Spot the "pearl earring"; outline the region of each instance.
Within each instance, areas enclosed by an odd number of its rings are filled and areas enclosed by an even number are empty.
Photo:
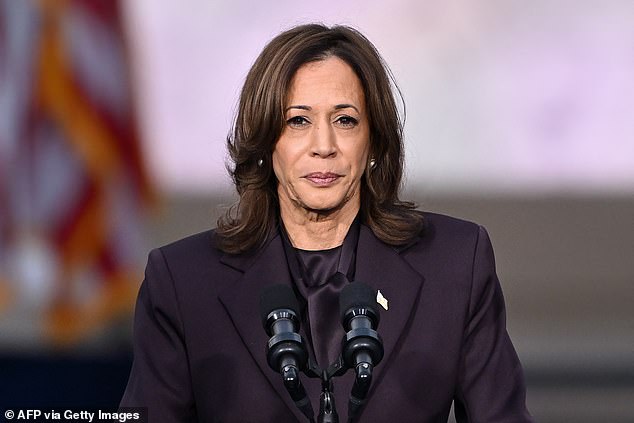
[[[369,165],[370,169],[374,169],[375,168],[377,164],[375,159],[373,158],[372,158],[369,163]]]
[[[257,162],[257,166],[261,168],[263,165],[264,161],[261,157]]]

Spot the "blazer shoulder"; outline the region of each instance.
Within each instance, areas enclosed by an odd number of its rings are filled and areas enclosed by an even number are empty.
[[[452,216],[433,212],[423,211],[422,213],[425,219],[426,224],[438,226],[443,226],[448,228],[459,229],[471,230],[476,229],[480,226],[478,223]]]
[[[180,266],[194,266],[200,263],[206,264],[218,262],[224,253],[216,247],[215,234],[215,229],[212,229],[191,235],[157,248],[169,264],[177,264]]]
[[[211,229],[206,231],[191,235],[152,250],[149,255],[147,269],[157,269],[160,274],[165,276],[173,285],[178,299],[184,304],[190,304],[203,292],[213,295],[223,289],[224,286],[232,284],[241,275],[235,269],[223,263],[223,258],[227,255],[216,246],[215,230]],[[156,279],[150,282],[156,284]],[[146,279],[148,274],[146,269]]]
[[[425,226],[421,236],[423,241],[440,241],[438,240],[448,241],[463,242],[469,239],[477,239],[479,232],[485,229],[480,225],[474,222],[442,214],[427,212],[423,212],[425,222]]]
[[[417,260],[423,257],[432,258],[445,261],[445,257],[461,257],[466,260],[473,256],[478,243],[484,238],[489,238],[483,226],[473,222],[442,214],[427,212],[423,212],[425,225],[416,243],[401,251],[404,256],[408,257],[412,260]]]

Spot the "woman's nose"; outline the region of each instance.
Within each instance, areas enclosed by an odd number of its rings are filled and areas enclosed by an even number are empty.
[[[321,123],[314,127],[312,135],[311,151],[311,155],[324,158],[336,155],[336,136],[333,128],[329,125]]]

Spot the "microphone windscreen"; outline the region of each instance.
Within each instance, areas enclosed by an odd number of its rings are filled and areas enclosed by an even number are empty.
[[[266,330],[266,325],[268,316],[272,311],[280,309],[291,309],[299,318],[299,305],[293,289],[287,285],[278,284],[266,287],[263,291],[260,298],[260,313],[263,326]]]
[[[370,309],[378,316],[379,312],[376,301],[376,291],[366,284],[362,282],[355,281],[346,285],[341,292],[339,299],[340,311],[340,317],[342,322],[347,311],[354,307]]]

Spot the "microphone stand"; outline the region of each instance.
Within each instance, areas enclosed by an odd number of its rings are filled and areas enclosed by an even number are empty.
[[[320,378],[322,387],[320,397],[320,409],[318,417],[318,423],[339,423],[339,418],[337,413],[335,400],[333,392],[333,377],[343,375],[347,371],[341,354],[336,361],[329,366],[327,370],[322,370],[313,360],[309,358],[308,367],[303,371],[309,378]]]
[[[300,380],[298,368],[291,364],[286,364],[282,369],[281,373],[285,387],[298,409],[308,418],[311,423],[314,423],[313,412],[312,406],[305,390]]]
[[[373,364],[366,362],[360,362],[355,369],[355,379],[349,399],[348,423],[352,423],[356,418],[366,401],[367,395],[372,382]]]
[[[336,409],[335,399],[332,391],[333,389],[332,379],[328,375],[327,371],[323,371],[322,376],[322,388],[320,396],[320,409],[318,419],[318,423],[340,423]]]
[[[346,364],[344,355],[340,355],[336,361],[319,374],[319,369],[313,361],[309,359],[309,366],[305,371],[306,375],[312,378],[320,377],[322,382],[322,389],[320,397],[320,410],[318,418],[318,423],[339,423],[333,391],[333,378],[344,375],[350,367]],[[366,401],[367,395],[371,385],[374,367],[369,353],[362,351],[358,356],[358,364],[354,367],[355,377],[348,404],[348,423],[354,422]],[[382,357],[382,347],[380,356]]]

